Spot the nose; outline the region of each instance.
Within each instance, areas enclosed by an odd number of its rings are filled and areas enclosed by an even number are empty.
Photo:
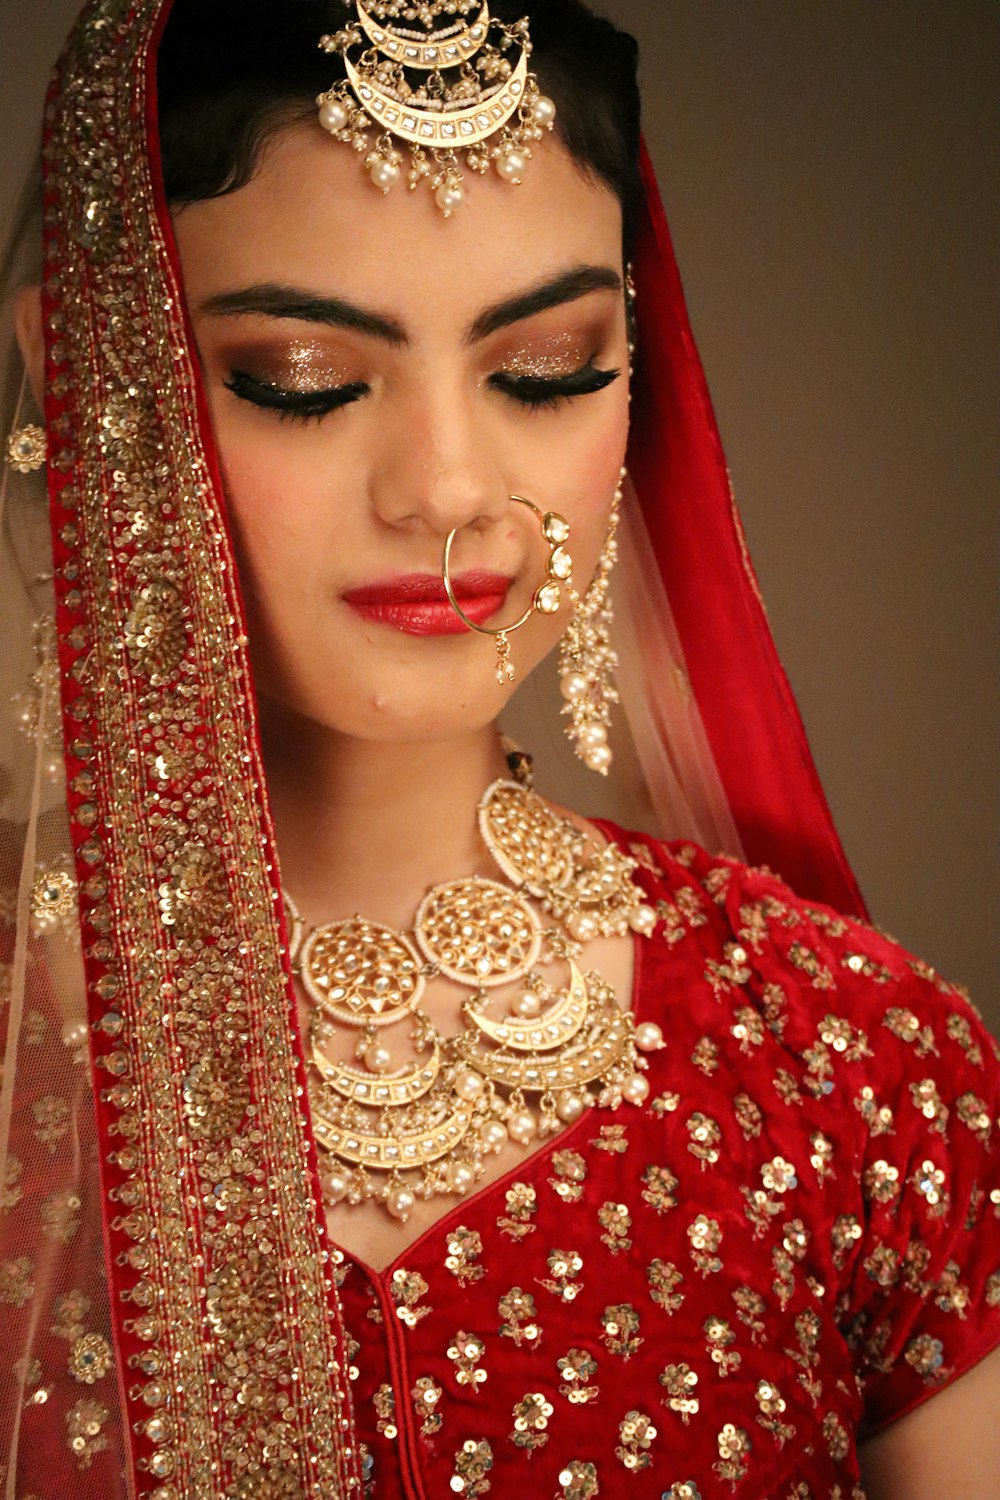
[[[426,530],[441,540],[450,532],[472,526],[485,527],[507,517],[510,491],[501,473],[486,423],[476,417],[471,399],[459,393],[423,393],[397,406],[383,431],[371,486],[372,503],[379,519],[389,526]]]

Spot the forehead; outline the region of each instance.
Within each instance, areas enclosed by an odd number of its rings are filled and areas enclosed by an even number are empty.
[[[521,187],[509,186],[494,175],[466,174],[466,202],[445,221],[425,185],[411,193],[404,180],[385,196],[370,181],[361,156],[307,123],[281,132],[268,144],[254,179],[238,192],[182,209],[175,222],[188,296],[193,303],[246,286],[274,282],[357,299],[395,315],[413,327],[428,318],[454,317],[464,322],[481,307],[578,263],[621,266],[621,208],[612,190],[583,172],[556,139],[548,138],[537,147]]]

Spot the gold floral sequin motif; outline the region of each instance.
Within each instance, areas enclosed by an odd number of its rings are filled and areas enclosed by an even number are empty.
[[[741,1354],[731,1347],[735,1342],[735,1334],[727,1321],[717,1317],[711,1317],[704,1322],[704,1330],[711,1359],[718,1369],[721,1377],[725,1377],[739,1369],[741,1362]]]
[[[651,1447],[658,1434],[657,1430],[650,1417],[638,1410],[630,1410],[619,1425],[619,1446],[615,1449],[616,1455],[627,1470],[635,1472],[648,1468],[652,1462]]]
[[[776,1156],[761,1168],[761,1176],[765,1187],[768,1191],[783,1194],[792,1190],[799,1184],[794,1165],[781,1156]]]
[[[910,1094],[913,1102],[930,1126],[931,1130],[941,1134],[945,1133],[949,1116],[949,1110],[942,1100],[935,1081],[929,1077],[910,1085]]]
[[[691,1063],[708,1078],[719,1068],[719,1049],[717,1044],[710,1036],[703,1036],[698,1041],[691,1055]]]
[[[440,1408],[443,1390],[429,1375],[418,1378],[411,1392],[411,1396],[420,1426],[421,1436],[428,1437],[436,1435],[443,1427],[443,1414]]]
[[[540,1339],[542,1330],[538,1320],[534,1296],[518,1287],[514,1287],[500,1298],[498,1304],[498,1315],[501,1320],[500,1329],[501,1336],[511,1339],[518,1348],[523,1344],[533,1347]]]
[[[491,1445],[485,1440],[468,1439],[455,1456],[455,1471],[450,1481],[450,1488],[453,1493],[465,1496],[470,1500],[485,1494],[490,1490],[491,1484],[487,1476],[492,1469],[494,1460]]]
[[[632,1221],[626,1205],[612,1201],[604,1203],[598,1211],[598,1221],[603,1231],[601,1241],[615,1254],[625,1252],[631,1247],[632,1241],[628,1234]]]
[[[572,1302],[583,1288],[583,1283],[574,1279],[583,1268],[583,1258],[575,1251],[566,1251],[557,1248],[551,1252],[547,1258],[549,1276],[539,1281],[540,1285],[565,1302]]]
[[[884,1159],[878,1159],[867,1168],[863,1176],[863,1185],[866,1196],[875,1204],[886,1205],[894,1201],[900,1193],[899,1168]]]
[[[583,1197],[584,1185],[588,1170],[587,1164],[583,1156],[571,1150],[564,1150],[553,1153],[551,1163],[555,1176],[549,1178],[549,1182],[559,1198],[566,1203],[576,1203]]]
[[[702,1500],[701,1492],[693,1480],[675,1481],[663,1494],[660,1500]]]
[[[942,1341],[927,1334],[917,1336],[908,1343],[904,1351],[905,1360],[927,1383],[939,1383],[945,1380],[950,1373],[944,1363],[944,1350]]]
[[[969,1092],[960,1096],[956,1102],[956,1112],[961,1123],[966,1126],[983,1145],[989,1145],[992,1132],[993,1122],[985,1102],[973,1093]]]
[[[515,1182],[505,1194],[506,1213],[497,1219],[497,1225],[504,1233],[518,1242],[534,1231],[535,1226],[531,1221],[537,1210],[537,1194],[534,1187],[521,1182]]]
[[[577,1348],[573,1348],[557,1361],[557,1368],[561,1377],[560,1392],[572,1405],[586,1405],[596,1400],[599,1394],[599,1387],[589,1384],[598,1370],[597,1362],[588,1350]]]
[[[763,1116],[759,1107],[751,1097],[744,1093],[740,1093],[733,1100],[734,1115],[745,1140],[753,1140],[760,1136],[763,1126]]]
[[[641,1196],[659,1215],[677,1206],[676,1190],[678,1186],[678,1180],[667,1167],[651,1165],[644,1172],[642,1177],[643,1187]]]
[[[854,1106],[861,1115],[872,1137],[892,1133],[894,1128],[893,1111],[888,1105],[879,1105],[873,1088],[869,1085],[863,1085],[854,1101]]]
[[[36,1101],[31,1108],[35,1123],[34,1135],[39,1141],[48,1146],[50,1152],[54,1153],[58,1144],[67,1134],[69,1127],[69,1105],[67,1099],[54,1095],[48,1095]]]
[[[971,1064],[976,1067],[983,1067],[983,1055],[980,1047],[975,1039],[968,1018],[964,1015],[953,1013],[948,1018],[946,1024],[946,1032],[949,1038],[954,1041],[962,1048]]]
[[[763,1428],[774,1436],[779,1448],[795,1434],[794,1426],[782,1420],[787,1404],[776,1386],[768,1380],[760,1380],[756,1386],[755,1396],[759,1410],[757,1421]]]
[[[607,1306],[601,1316],[601,1322],[604,1329],[604,1341],[610,1353],[627,1360],[637,1352],[644,1339],[639,1335],[640,1321],[638,1313],[631,1304],[626,1303]]]
[[[932,1028],[928,1025],[922,1026],[918,1017],[910,1010],[903,1008],[889,1008],[883,1018],[883,1025],[899,1039],[914,1046],[918,1056],[923,1057],[930,1054],[939,1055]]]
[[[67,1433],[67,1444],[76,1457],[78,1470],[87,1470],[97,1454],[107,1450],[108,1440],[102,1431],[110,1415],[107,1408],[94,1399],[80,1399],[66,1415]]]
[[[485,1268],[477,1262],[482,1252],[482,1239],[478,1232],[459,1225],[448,1237],[445,1266],[463,1287],[482,1278]]]
[[[20,1308],[28,1302],[34,1292],[34,1268],[31,1259],[26,1256],[10,1259],[0,1264],[0,1302]]]
[[[721,1129],[715,1120],[700,1112],[696,1112],[688,1119],[687,1128],[690,1138],[688,1149],[704,1166],[717,1163],[720,1155],[719,1146],[721,1139]]]
[[[736,1289],[732,1294],[738,1317],[750,1330],[753,1343],[756,1344],[764,1338],[766,1305],[764,1297],[749,1287],[744,1286]]]
[[[432,1311],[429,1306],[421,1307],[420,1302],[429,1290],[428,1284],[419,1273],[407,1271],[403,1268],[398,1268],[392,1275],[390,1286],[390,1293],[395,1306],[396,1316],[406,1327],[412,1328]]]
[[[944,1216],[949,1206],[950,1200],[945,1187],[946,1175],[944,1170],[936,1165],[932,1160],[927,1159],[922,1162],[912,1175],[909,1181],[926,1203],[931,1217],[940,1218]]]
[[[42,1202],[40,1210],[42,1233],[45,1238],[66,1244],[77,1234],[80,1223],[81,1200],[75,1191],[68,1191],[54,1194]]]
[[[691,1244],[691,1253],[695,1266],[703,1276],[718,1273],[722,1268],[722,1263],[717,1254],[723,1237],[721,1229],[717,1221],[701,1213],[688,1228],[687,1235]]]
[[[549,1436],[547,1428],[554,1409],[543,1393],[533,1392],[525,1395],[513,1408],[513,1430],[509,1436],[514,1445],[531,1453],[545,1445]]]
[[[685,1294],[677,1290],[683,1280],[683,1276],[675,1265],[657,1258],[647,1267],[647,1274],[650,1296],[653,1301],[671,1315],[677,1312],[685,1300]]]
[[[657,1378],[664,1389],[663,1403],[672,1411],[679,1415],[684,1425],[688,1425],[691,1417],[699,1411],[699,1399],[695,1393],[698,1385],[698,1375],[685,1363],[667,1365]]]
[[[555,1500],[593,1500],[600,1494],[596,1466],[592,1463],[573,1459],[560,1473],[558,1480],[561,1488]]]
[[[477,1393],[488,1377],[487,1371],[480,1366],[485,1352],[485,1342],[474,1334],[459,1329],[447,1350],[447,1355],[454,1365],[456,1383],[460,1386],[469,1388],[473,1393]]]
[[[730,1482],[734,1487],[746,1474],[751,1443],[747,1432],[732,1423],[726,1423],[718,1434],[717,1441],[719,1460],[712,1466],[721,1478]]]
[[[391,1385],[384,1383],[374,1392],[372,1399],[377,1418],[376,1427],[377,1431],[391,1441],[395,1440],[398,1435],[398,1427],[396,1422],[395,1395]]]

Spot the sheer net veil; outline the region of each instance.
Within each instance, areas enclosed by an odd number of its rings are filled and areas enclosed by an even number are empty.
[[[37,421],[13,336],[13,300],[20,286],[41,280],[46,336],[47,471],[22,474],[3,466],[0,517],[0,1481],[5,1500],[23,1500],[44,1482],[67,1500],[145,1496],[161,1500],[336,1500],[359,1491],[345,1336],[324,1224],[242,606],[217,463],[188,326],[158,158],[154,76],[169,0],[90,0],[55,73],[44,124],[44,184],[34,175],[4,251],[0,295],[1,439],[18,423]],[[506,726],[538,756],[540,789],[579,810],[772,864],[808,894],[857,910],[861,901],[835,835],[749,567],[650,164],[636,260],[640,324],[635,423],[616,598],[622,708],[615,727],[616,768],[607,786],[576,765],[564,739],[550,666],[524,688]]]

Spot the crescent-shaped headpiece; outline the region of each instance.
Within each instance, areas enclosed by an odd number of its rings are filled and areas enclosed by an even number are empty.
[[[527,18],[508,25],[495,19],[486,2],[472,23],[466,19],[473,6],[466,0],[430,0],[421,10],[422,33],[396,23],[406,19],[407,0],[356,0],[354,21],[339,32],[320,38],[321,49],[342,56],[345,77],[318,99],[320,122],[333,136],[365,153],[365,164],[375,185],[387,194],[403,176],[403,146],[409,150],[408,181],[412,189],[427,181],[445,218],[465,200],[463,166],[482,174],[492,169],[512,186],[521,183],[533,146],[555,123],[554,103],[541,94],[529,66],[531,43]]]

